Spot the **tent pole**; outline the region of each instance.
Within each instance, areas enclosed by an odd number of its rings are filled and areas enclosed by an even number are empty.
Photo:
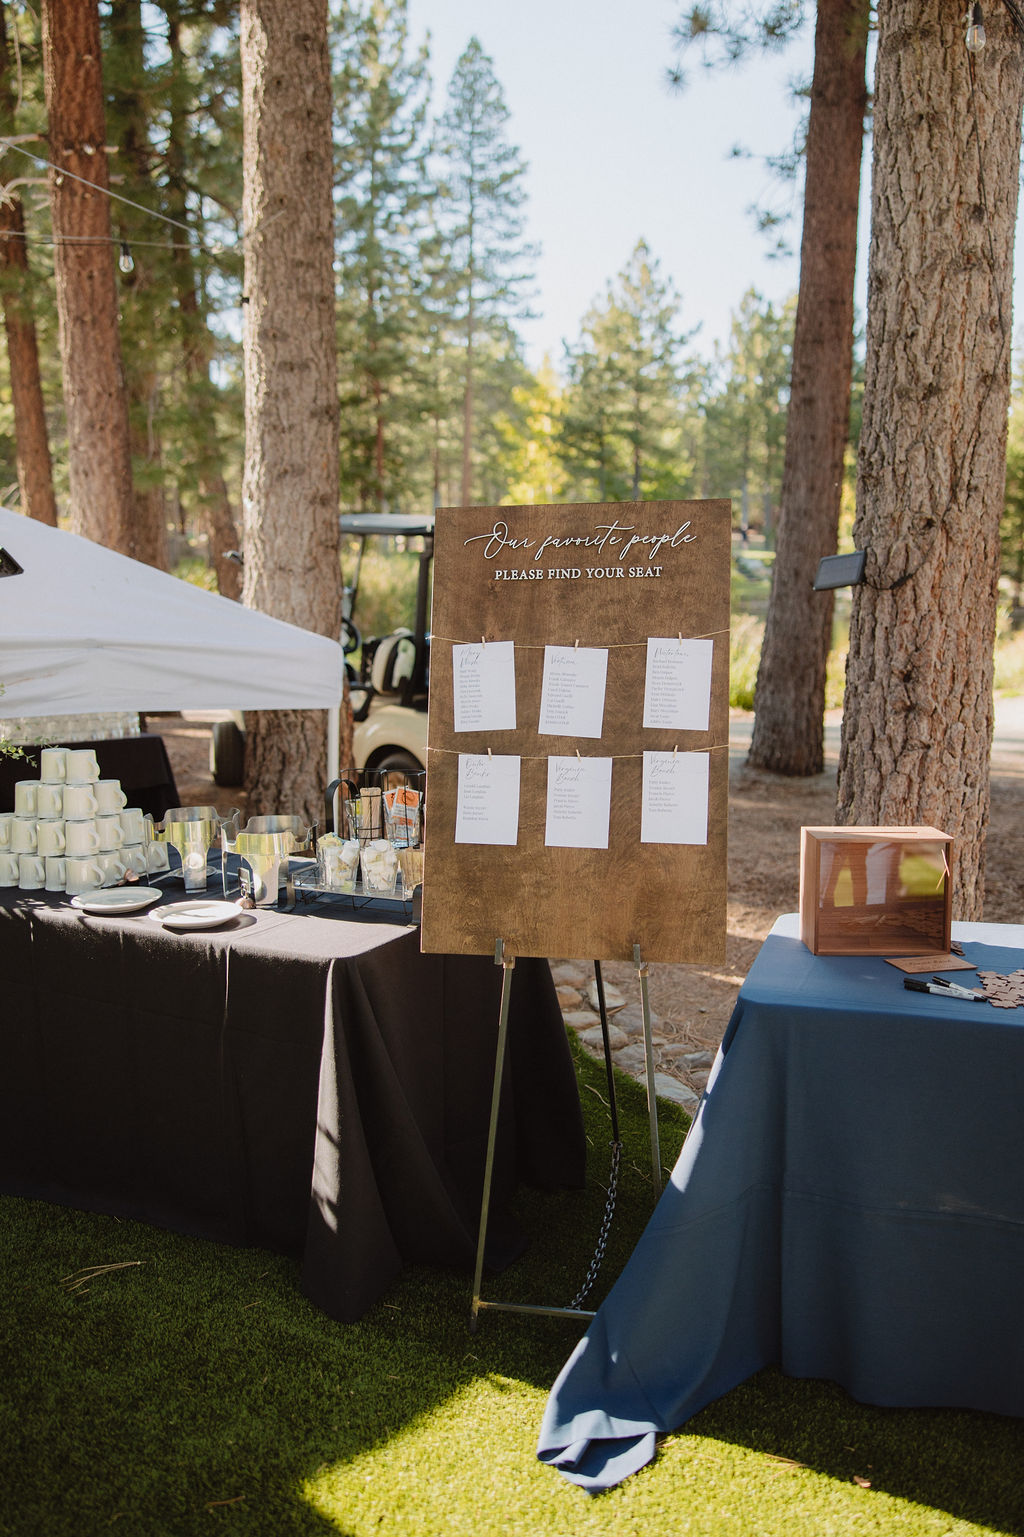
[[[341,704],[330,707],[327,713],[327,764],[326,783],[331,784],[340,777],[340,714]]]

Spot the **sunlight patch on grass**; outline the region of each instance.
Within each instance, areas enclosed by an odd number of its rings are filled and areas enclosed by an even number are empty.
[[[794,1459],[695,1434],[677,1433],[663,1441],[654,1466],[597,1498],[571,1484],[535,1458],[535,1448],[546,1396],[542,1389],[492,1373],[472,1383],[373,1450],[344,1463],[322,1467],[301,1485],[301,1496],[323,1521],[347,1537],[538,1537],[633,1537],[772,1537],[814,1532],[814,1537],[902,1533],[909,1537],[947,1537],[980,1529],[871,1486],[870,1470],[843,1479],[811,1468]]]

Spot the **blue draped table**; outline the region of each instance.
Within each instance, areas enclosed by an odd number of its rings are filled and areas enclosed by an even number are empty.
[[[1024,1416],[1024,1011],[906,991],[902,973],[878,957],[815,957],[799,941],[796,914],[778,920],[743,984],[697,1117],[669,1184],[625,1269],[551,1390],[537,1453],[573,1482],[595,1491],[612,1486],[652,1459],[656,1440],[768,1364],[798,1378],[832,1379],[859,1400],[877,1405],[960,1407]],[[973,966],[1004,973],[1024,966],[1024,927],[958,923],[953,930]],[[971,986],[974,972],[946,973]]]

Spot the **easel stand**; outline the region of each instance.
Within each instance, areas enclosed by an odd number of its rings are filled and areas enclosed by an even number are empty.
[[[469,1330],[476,1332],[480,1311],[485,1309],[566,1318],[593,1319],[595,1312],[577,1306],[587,1296],[596,1278],[604,1253],[615,1204],[621,1146],[606,1004],[600,962],[593,961],[602,1033],[612,1136],[612,1164],[606,1209],[595,1253],[580,1291],[569,1306],[545,1306],[483,1300],[481,1290],[501,1092],[507,1037],[512,974],[515,963],[514,957],[506,957],[504,939],[496,940],[495,963],[503,968],[495,1065]],[[635,943],[633,952],[640,982],[653,1178],[656,1200],[662,1188],[650,1010],[647,982],[648,966],[641,958],[641,947]]]

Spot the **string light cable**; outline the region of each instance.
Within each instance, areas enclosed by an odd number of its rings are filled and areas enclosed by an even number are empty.
[[[132,269],[130,245],[173,250],[180,249],[197,250],[213,260],[225,253],[224,245],[218,241],[209,246],[197,239],[193,226],[146,206],[126,196],[61,167],[25,147],[13,137],[0,137],[0,155],[6,150],[13,150],[27,157],[41,167],[51,170],[59,180],[66,177],[132,209],[189,235],[189,242],[164,242],[133,240],[129,243],[121,237],[83,236],[67,236],[56,233],[51,239],[37,242],[51,244],[112,244],[120,247],[119,267],[129,273]],[[0,202],[8,201],[12,187],[27,183],[28,178],[20,178],[8,183],[0,183]],[[29,237],[19,232],[21,238]],[[9,236],[15,232],[4,232]]]

